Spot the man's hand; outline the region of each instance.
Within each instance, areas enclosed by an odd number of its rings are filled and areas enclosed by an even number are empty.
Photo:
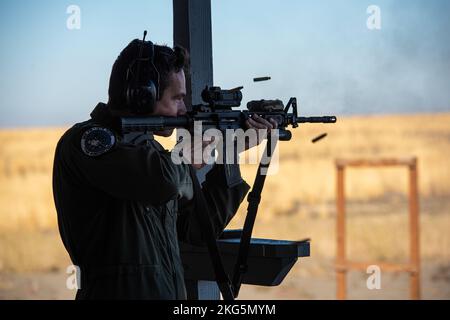
[[[208,154],[211,154],[209,157],[212,157],[212,150],[215,148],[215,141],[214,137],[215,136],[209,137],[204,136],[203,138],[202,145],[197,146],[193,143],[192,142],[191,149],[191,162],[193,167],[198,170],[202,168],[206,165],[209,164],[205,161],[204,157],[204,153],[206,148],[209,147],[208,150],[209,148]],[[194,157],[195,154],[201,155],[200,164]]]
[[[260,144],[267,136],[270,131],[278,128],[277,122],[270,118],[269,121],[261,117],[256,114],[254,114],[252,118],[246,120],[246,126],[247,130],[255,130],[257,139],[254,141],[250,141],[246,140],[245,147],[244,151],[249,149],[255,146]],[[194,168],[198,170],[202,168],[209,163],[204,159],[204,154],[212,154],[212,151],[216,146],[218,142],[215,141],[214,137],[203,136],[203,140],[201,146],[200,144],[196,145],[193,142],[191,146],[190,162]],[[195,159],[194,154],[201,155],[201,159]],[[205,153],[205,149],[209,150]]]
[[[254,115],[246,121],[246,125],[248,130],[256,130],[256,134],[257,138],[256,144],[249,144],[247,140],[245,146],[245,151],[259,144],[265,139],[272,129],[277,129],[278,125],[276,121],[269,117],[270,122],[256,114],[252,114]],[[257,129],[264,129],[262,131]]]

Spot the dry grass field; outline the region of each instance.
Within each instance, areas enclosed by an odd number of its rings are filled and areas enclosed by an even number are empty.
[[[450,113],[432,114],[353,117],[339,118],[335,125],[306,125],[294,130],[292,142],[280,142],[278,173],[268,176],[254,232],[255,237],[297,240],[311,237],[311,256],[298,263],[283,285],[278,288],[243,287],[242,296],[250,298],[334,299],[335,215],[335,158],[418,157],[420,203],[421,253],[423,268],[422,294],[425,298],[450,299]],[[52,195],[51,171],[55,145],[65,128],[40,128],[19,130],[0,130],[0,298],[72,298],[73,294],[65,289],[65,270],[70,262],[59,238]],[[359,260],[372,259],[390,261],[407,261],[408,243],[407,168],[350,169],[347,173],[346,187],[348,218],[348,256]],[[407,298],[407,276],[387,278],[394,285],[390,291],[385,289],[378,298]],[[243,225],[246,209],[245,201],[229,228],[239,228]],[[256,171],[256,165],[242,165],[242,174],[251,185]],[[359,288],[350,298],[371,298],[364,289]],[[326,138],[314,144],[310,140],[323,132],[329,133]],[[59,288],[51,278],[51,273],[61,282]],[[169,148],[173,141],[165,139],[161,142]]]

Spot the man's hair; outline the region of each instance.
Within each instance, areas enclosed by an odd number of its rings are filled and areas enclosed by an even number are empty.
[[[111,73],[108,92],[109,96],[108,106],[113,110],[122,111],[127,111],[126,94],[127,87],[130,83],[127,80],[127,72],[128,68],[139,55],[139,51],[141,47],[142,41],[137,38],[129,43],[127,47],[123,49],[113,65]],[[159,74],[159,99],[161,99],[165,90],[169,86],[170,76],[171,72],[179,72],[183,69],[187,70],[189,62],[189,56],[187,50],[179,46],[175,46],[173,49],[165,45],[154,45],[154,57],[153,62]],[[138,85],[145,85],[151,79],[157,86],[157,80],[158,76],[152,67],[150,67],[150,60],[142,61],[138,81]],[[142,58],[149,58],[151,50],[150,43],[146,41],[142,48]]]

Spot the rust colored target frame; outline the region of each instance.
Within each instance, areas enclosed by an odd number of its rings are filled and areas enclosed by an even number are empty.
[[[337,298],[341,300],[346,299],[346,278],[348,270],[361,270],[366,271],[367,267],[371,265],[378,265],[382,271],[395,272],[408,272],[410,275],[410,297],[415,300],[420,298],[420,263],[419,240],[419,214],[418,191],[417,158],[414,157],[410,158],[376,159],[336,159],[337,180],[337,256],[335,268],[336,272],[337,288]],[[409,223],[410,245],[410,256],[409,263],[403,264],[399,264],[375,262],[368,263],[354,262],[347,260],[346,256],[345,199],[345,169],[349,167],[387,167],[389,166],[407,166],[409,170]]]

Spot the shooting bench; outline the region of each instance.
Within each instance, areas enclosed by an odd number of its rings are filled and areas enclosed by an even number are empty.
[[[242,283],[246,284],[264,286],[275,286],[279,285],[300,257],[306,257],[310,255],[310,245],[309,241],[290,241],[252,238],[251,240],[248,258],[248,271],[244,274]],[[181,243],[180,248],[183,265],[185,273],[185,282],[187,291],[188,299],[203,300],[220,300],[220,292],[216,283],[212,265],[206,246],[195,246],[184,243]],[[224,267],[228,274],[232,274],[234,266],[236,262],[238,254],[241,230],[225,230],[220,240],[218,240],[218,245],[223,261]]]

